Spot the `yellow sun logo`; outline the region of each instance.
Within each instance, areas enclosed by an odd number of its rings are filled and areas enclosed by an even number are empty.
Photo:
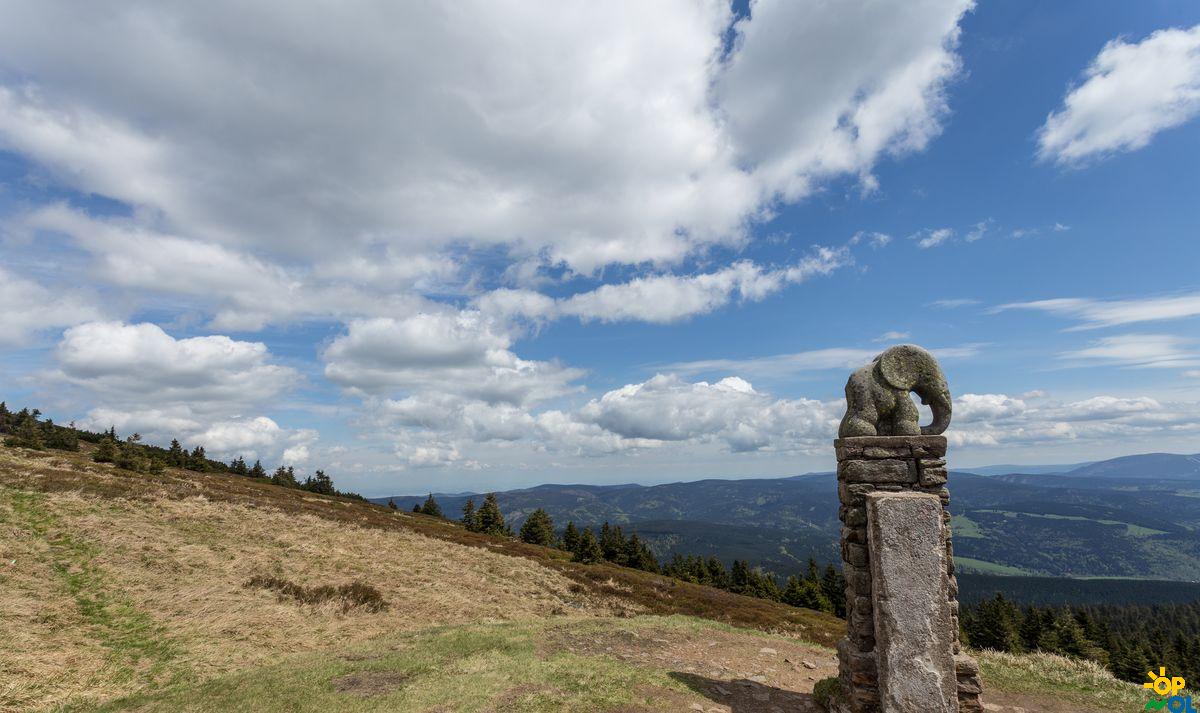
[[[1149,681],[1143,684],[1144,687],[1151,690],[1156,694],[1162,696],[1175,695],[1186,686],[1185,681],[1183,677],[1168,677],[1166,671],[1165,667],[1160,667],[1158,673],[1151,671],[1147,671],[1147,677]]]

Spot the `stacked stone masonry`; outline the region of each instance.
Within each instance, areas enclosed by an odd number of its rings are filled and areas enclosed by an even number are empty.
[[[924,493],[937,496],[942,505],[941,519],[946,547],[946,571],[953,653],[959,710],[968,713],[982,711],[980,679],[976,661],[961,653],[958,637],[958,605],[950,536],[949,492],[947,488],[946,439],[942,436],[864,436],[838,439],[835,443],[838,466],[842,553],[846,583],[847,635],[837,646],[843,697],[840,708],[847,713],[875,713],[882,710],[877,667],[876,630],[872,609],[872,575],[868,533],[867,495],[878,492],[905,492]]]

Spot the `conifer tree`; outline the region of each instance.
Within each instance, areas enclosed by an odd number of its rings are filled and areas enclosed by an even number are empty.
[[[704,565],[706,583],[712,586],[722,589],[729,589],[730,585],[730,576],[723,563],[716,556],[710,556]]]
[[[317,470],[313,476],[306,479],[302,487],[306,490],[315,493],[325,495],[335,495],[336,491],[333,485],[332,479],[322,470]],[[289,473],[290,474],[294,481],[294,474]]]
[[[650,572],[660,572],[659,562],[648,546],[640,539],[636,533],[632,533],[626,543],[625,561],[627,566]]]
[[[230,472],[239,475],[245,476],[248,472],[248,468],[243,458],[240,456],[230,463]]]
[[[578,546],[573,559],[578,562],[585,563],[597,563],[603,561],[603,553],[598,541],[590,528],[585,528],[580,535]]]
[[[193,449],[187,460],[186,468],[193,471],[200,472],[207,472],[209,466],[205,450],[203,446],[199,445]]]
[[[412,510],[413,514],[422,514],[421,503],[414,503]]]
[[[528,543],[549,547],[553,545],[555,537],[552,519],[544,509],[538,508],[530,514],[521,527],[519,534],[521,540]]]
[[[283,487],[289,487],[294,488],[300,485],[295,476],[294,467],[280,465],[271,477],[272,483]]]
[[[394,500],[395,499],[389,498],[387,505],[389,509],[393,510],[397,510],[398,508]]]
[[[572,521],[569,521],[564,531],[562,539],[562,549],[568,552],[575,553],[578,549],[580,536],[578,530]]]
[[[44,450],[45,446],[41,431],[35,418],[24,418],[14,429],[14,433],[5,440],[5,444],[9,446],[26,448],[36,450]]]
[[[248,474],[249,477],[260,478],[267,478],[267,473],[259,460],[256,460],[255,464],[249,469]]]
[[[735,560],[731,569],[729,591],[739,594],[754,595],[754,583],[752,577],[752,572],[747,562],[743,560]]]
[[[93,456],[93,461],[99,463],[111,463],[115,461],[117,455],[115,442],[106,435],[98,444]]]
[[[821,580],[821,586],[822,592],[829,601],[833,607],[833,613],[840,618],[846,618],[845,592],[846,582],[841,572],[831,563],[826,568]]]
[[[486,534],[497,535],[506,535],[506,525],[502,514],[499,508],[495,493],[489,493],[485,498],[484,502],[476,514],[478,531]]]
[[[478,523],[476,510],[473,498],[468,498],[463,507],[463,515],[461,521],[467,531],[478,531]]]
[[[168,450],[167,459],[168,464],[174,467],[185,467],[187,460],[187,455],[180,443],[177,439],[172,439],[171,443]]]
[[[820,572],[815,558],[810,556],[807,565],[806,579],[818,585],[820,581]]]
[[[994,598],[981,602],[975,612],[965,620],[964,625],[971,644],[976,647],[1012,653],[1020,650],[1020,638],[1018,630],[1018,609],[1001,594],[997,593]]]
[[[422,513],[433,517],[444,518],[443,513],[439,505],[431,493],[430,493],[421,508]]]
[[[807,576],[803,579],[794,575],[789,577],[781,598],[783,602],[791,606],[809,609],[828,613],[832,613],[833,609],[832,604],[822,591],[820,585]],[[809,572],[810,577],[815,567],[815,561],[809,560],[814,566]]]
[[[611,526],[606,521],[602,527],[599,542],[605,559],[616,564],[623,565],[627,564],[626,557],[626,541],[620,526]]]

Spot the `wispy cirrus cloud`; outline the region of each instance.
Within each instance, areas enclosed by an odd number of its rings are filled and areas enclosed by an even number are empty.
[[[1069,327],[1068,331],[1084,330],[1146,322],[1180,319],[1200,315],[1200,291],[1178,295],[1129,299],[1106,300],[1086,298],[1060,298],[1002,304],[990,309],[993,314],[1011,310],[1034,310],[1077,320],[1079,324]]]
[[[1196,349],[1196,340],[1165,334],[1127,334],[1103,338],[1084,348],[1060,353],[1059,358],[1075,365],[1085,366],[1096,365],[1107,365],[1131,368],[1176,368],[1200,366],[1200,353]]]
[[[879,352],[878,348],[870,349],[838,347],[744,359],[714,359],[672,363],[662,366],[660,370],[681,374],[708,374],[720,372],[774,379],[812,371],[854,369],[871,361]],[[972,357],[978,353],[983,345],[968,344],[959,346],[929,350],[940,359],[959,359]]]

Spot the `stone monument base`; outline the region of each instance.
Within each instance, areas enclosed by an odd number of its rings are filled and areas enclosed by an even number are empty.
[[[949,523],[945,438],[941,436],[864,436],[836,440],[842,552],[846,582],[847,635],[837,646],[842,695],[833,710],[843,713],[962,711],[972,713],[983,710],[977,663],[960,651],[958,632],[958,606]]]

